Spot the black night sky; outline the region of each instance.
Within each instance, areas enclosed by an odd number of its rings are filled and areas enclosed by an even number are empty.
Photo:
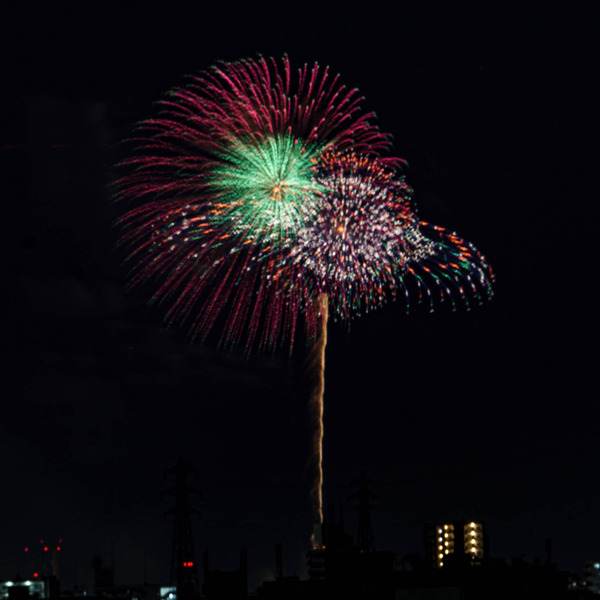
[[[496,272],[495,299],[471,311],[415,308],[407,317],[402,305],[392,304],[353,323],[350,330],[332,324],[327,348],[324,457],[326,503],[343,502],[347,530],[356,536],[356,513],[347,499],[363,469],[378,497],[372,515],[376,547],[402,555],[422,550],[423,523],[462,518],[486,522],[493,556],[545,557],[544,540],[552,538],[554,562],[577,573],[585,560],[599,557],[600,507],[597,370],[598,216],[596,187],[591,185],[593,139],[598,135],[595,90],[598,50],[590,16],[546,6],[543,12],[488,5],[473,12],[450,4],[442,11],[410,1],[388,8],[337,9],[303,3],[263,10],[218,3],[218,7],[187,10],[126,3],[128,8],[78,4],[9,11],[3,25],[3,125],[1,130],[3,226],[3,327],[5,380],[0,421],[0,578],[29,574],[22,548],[43,539],[63,539],[61,574],[65,586],[86,585],[91,554],[100,554],[119,582],[168,581],[172,522],[162,519],[171,502],[160,495],[172,482],[161,475],[181,454],[197,468],[201,518],[194,526],[197,555],[209,549],[213,568],[236,569],[240,548],[248,549],[252,587],[274,571],[274,544],[283,541],[284,573],[304,575],[305,553],[311,528],[309,450],[310,431],[301,372],[302,353],[247,359],[242,352],[219,353],[212,345],[191,345],[184,332],[161,327],[161,311],[146,308],[143,293],[125,294],[125,274],[111,225],[118,213],[106,190],[119,154],[118,144],[136,121],[152,114],[152,103],[186,74],[205,69],[218,60],[289,53],[292,63],[326,63],[365,96],[364,108],[377,111],[380,128],[394,135],[394,152],[409,162],[408,174],[422,218],[457,231],[485,254]]]

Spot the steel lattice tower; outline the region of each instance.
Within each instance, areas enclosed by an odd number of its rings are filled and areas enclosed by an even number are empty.
[[[368,489],[368,485],[370,481],[363,470],[358,481],[359,489],[357,493],[351,495],[349,498],[358,499],[358,503],[359,519],[358,528],[357,545],[361,552],[371,552],[375,550],[373,533],[370,515],[370,509],[373,508],[369,503],[369,498],[378,498],[375,494],[370,493]]]
[[[197,475],[197,470],[179,456],[177,464],[165,471],[165,477],[170,474],[175,474],[175,485],[163,493],[175,496],[175,506],[164,513],[174,517],[174,522],[171,565],[170,578],[172,584],[176,585],[177,593],[177,600],[192,600],[198,596],[200,587],[196,562],[190,516],[192,514],[200,515],[199,511],[191,507],[189,503],[189,497],[192,493],[200,496],[200,492],[189,486],[187,480],[189,475]]]

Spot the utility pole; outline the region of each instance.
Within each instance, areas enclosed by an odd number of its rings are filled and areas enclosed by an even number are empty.
[[[179,456],[177,464],[165,471],[165,476],[175,474],[175,485],[167,490],[163,495],[173,495],[175,499],[175,505],[164,514],[174,516],[174,524],[170,576],[172,584],[176,585],[177,595],[177,600],[193,600],[199,595],[199,586],[198,569],[196,563],[190,516],[192,514],[200,515],[199,511],[191,507],[189,503],[190,494],[200,495],[199,491],[189,486],[187,480],[189,475],[197,475],[197,470]]]

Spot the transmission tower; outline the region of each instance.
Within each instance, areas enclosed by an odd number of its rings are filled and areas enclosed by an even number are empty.
[[[172,495],[175,499],[175,504],[172,508],[165,512],[165,516],[169,515],[174,517],[174,524],[170,576],[171,584],[176,586],[177,594],[177,600],[194,600],[199,594],[199,585],[198,570],[196,562],[190,517],[191,513],[200,516],[200,512],[189,505],[189,495],[195,494],[201,497],[200,492],[189,486],[187,480],[189,475],[197,475],[197,470],[179,456],[177,464],[165,471],[165,476],[175,474],[175,485],[167,490],[163,495]]]
[[[361,552],[371,552],[375,550],[373,533],[370,515],[370,511],[373,507],[369,503],[370,498],[378,498],[375,494],[370,493],[368,489],[368,485],[371,480],[368,479],[364,471],[362,471],[359,480],[353,483],[358,483],[359,487],[358,492],[350,496],[349,499],[358,499],[358,505],[359,517],[358,528],[357,545]]]

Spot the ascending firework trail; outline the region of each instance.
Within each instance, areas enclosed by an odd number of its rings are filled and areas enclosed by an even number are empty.
[[[170,92],[160,101],[158,115],[141,123],[133,136],[130,157],[121,163],[122,175],[115,185],[115,198],[128,206],[119,220],[123,245],[129,249],[132,287],[148,280],[155,285],[152,300],[167,305],[167,321],[185,323],[193,338],[204,339],[221,324],[220,340],[223,345],[244,344],[248,352],[288,347],[291,352],[300,327],[304,329],[319,376],[310,402],[315,411],[315,517],[322,521],[322,466],[324,358],[328,314],[345,322],[400,295],[408,306],[410,296],[406,282],[414,279],[418,297],[433,305],[436,296],[452,303],[491,296],[492,273],[482,254],[451,231],[419,221],[398,159],[380,156],[389,148],[389,139],[373,123],[373,114],[360,111],[361,98],[355,90],[346,90],[327,68],[302,66],[294,75],[286,56],[280,62],[259,58],[219,64]]]
[[[319,313],[317,337],[308,354],[306,362],[308,371],[313,383],[309,399],[309,406],[311,414],[311,420],[313,427],[312,450],[316,474],[311,492],[314,508],[314,513],[319,524],[323,522],[323,446],[324,424],[323,420],[324,406],[324,396],[325,380],[324,376],[325,364],[325,352],[327,340],[328,298],[324,293],[317,298]]]

